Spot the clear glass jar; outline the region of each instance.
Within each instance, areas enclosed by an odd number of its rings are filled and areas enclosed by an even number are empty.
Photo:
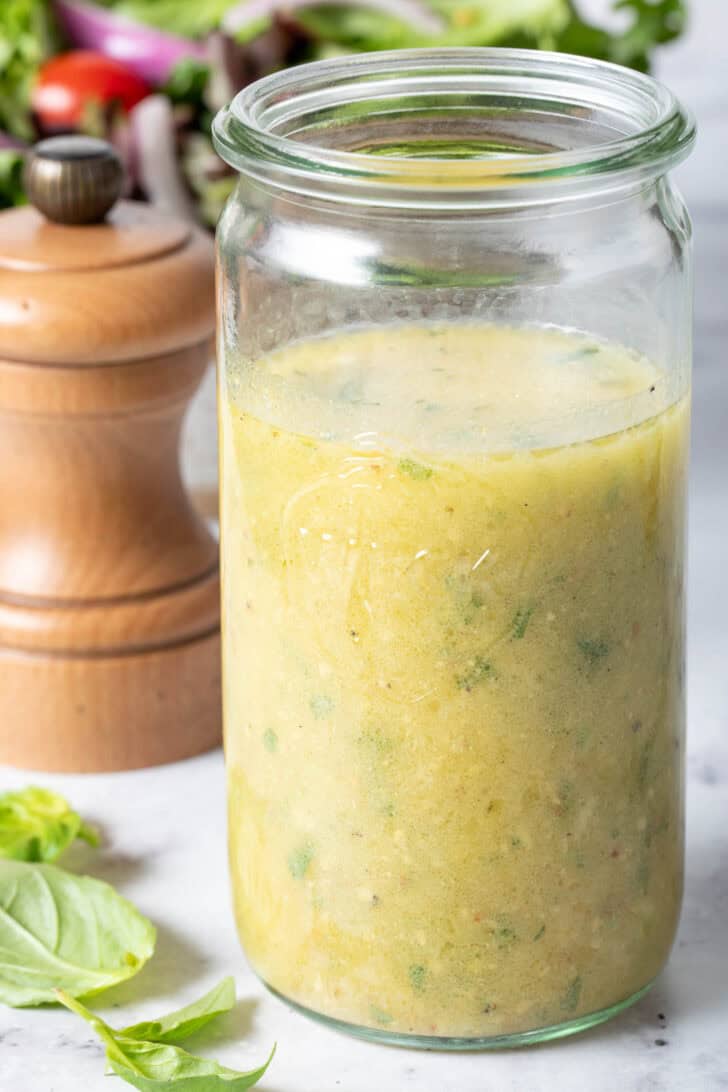
[[[549,1039],[601,1022],[645,993],[669,954],[678,918],[682,886],[684,685],[683,558],[691,332],[690,221],[666,174],[693,144],[693,123],[665,87],[627,69],[563,55],[500,50],[438,50],[347,57],[282,72],[245,89],[215,121],[216,147],[242,176],[218,228],[224,683],[231,867],[239,932],[253,967],[272,990],[311,1014],[366,1037],[425,1046],[480,1048]]]

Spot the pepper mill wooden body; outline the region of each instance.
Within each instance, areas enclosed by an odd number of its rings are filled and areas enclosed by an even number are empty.
[[[164,218],[146,206],[121,201],[102,223],[69,226],[51,222],[31,206],[0,214],[0,762],[36,769],[89,771],[132,768],[179,759],[217,745],[220,734],[218,545],[190,503],[179,473],[179,445],[182,417],[209,361],[214,323],[213,257],[210,239],[190,225]],[[79,209],[79,169],[87,192],[94,192],[95,159],[105,163],[107,189],[109,148],[88,141],[89,155],[48,157],[73,175],[50,187],[50,213]],[[34,161],[39,189],[48,182],[41,150]]]

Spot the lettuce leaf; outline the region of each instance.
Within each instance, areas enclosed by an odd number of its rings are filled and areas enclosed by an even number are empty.
[[[32,140],[35,134],[30,111],[30,93],[38,67],[59,48],[58,35],[47,0],[1,0],[0,5],[0,129],[24,140]]]
[[[10,206],[19,205],[25,203],[25,196],[22,183],[24,156],[22,152],[12,149],[0,149],[0,209]]]

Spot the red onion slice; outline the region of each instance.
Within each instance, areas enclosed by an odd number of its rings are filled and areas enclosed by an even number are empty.
[[[5,151],[22,151],[27,147],[26,143],[3,130],[0,130],[0,150]]]
[[[194,204],[180,172],[176,143],[176,133],[172,102],[162,94],[154,94],[141,101],[130,114],[136,176],[151,203],[156,206],[182,219],[196,220]]]
[[[185,38],[158,30],[82,0],[55,0],[54,8],[62,28],[75,46],[101,52],[123,63],[152,85],[158,86],[166,82],[177,63],[185,58],[192,57],[204,62],[206,55],[204,43]]]

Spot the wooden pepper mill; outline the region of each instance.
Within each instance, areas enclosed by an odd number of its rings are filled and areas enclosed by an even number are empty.
[[[77,771],[119,770],[177,760],[217,745],[220,733],[218,544],[192,506],[180,477],[179,446],[182,418],[210,358],[214,325],[213,244],[203,232],[136,202],[117,201],[123,182],[121,162],[109,144],[80,137],[65,137],[38,144],[26,167],[26,189],[33,206],[0,213],[0,762],[35,769]]]

